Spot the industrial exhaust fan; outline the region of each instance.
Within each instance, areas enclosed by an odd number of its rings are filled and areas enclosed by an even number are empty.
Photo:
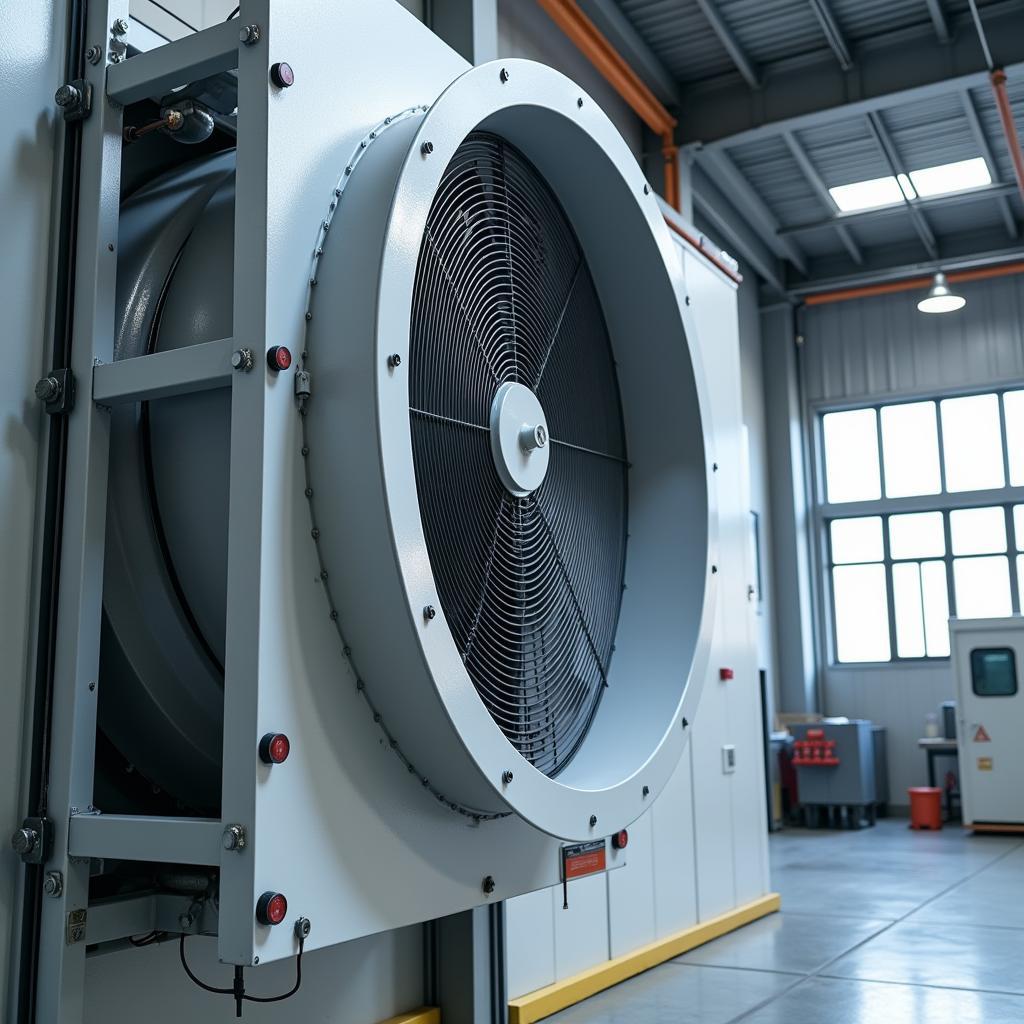
[[[43,908],[43,950],[68,958],[67,914],[90,908],[89,856],[118,865],[196,865],[215,879],[217,897],[180,930],[217,932],[221,961],[246,966],[296,955],[301,919],[308,950],[558,883],[562,842],[598,841],[629,825],[653,803],[681,757],[706,663],[714,563],[705,399],[679,263],[656,199],[625,143],[596,103],[559,72],[517,59],[472,68],[393,1],[244,0],[234,22],[87,73],[93,80],[93,112],[83,124],[82,249],[97,243],[79,268],[69,462],[97,480],[67,504],[84,546],[103,552],[102,604],[79,609],[101,642],[75,631],[60,640],[50,776],[53,864],[68,875],[62,893]],[[192,148],[137,129],[180,103],[214,107],[206,142]],[[75,560],[75,539],[65,541],[64,564],[86,573],[96,560]],[[93,23],[115,6],[89,3]],[[96,694],[73,682],[97,677]]]

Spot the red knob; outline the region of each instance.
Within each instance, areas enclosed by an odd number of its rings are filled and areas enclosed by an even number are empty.
[[[267,733],[262,738],[259,745],[259,757],[266,764],[270,765],[283,763],[290,754],[290,742],[286,734],[274,733]]]
[[[628,832],[626,829],[622,829],[612,835],[611,839],[613,848],[618,849],[624,849],[627,847],[629,840]]]
[[[287,913],[287,900],[283,894],[271,891],[267,891],[260,896],[256,908],[256,920],[263,925],[272,926],[282,923]]]

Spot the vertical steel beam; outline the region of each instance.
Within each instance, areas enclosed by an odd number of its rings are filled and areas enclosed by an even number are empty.
[[[430,0],[428,7],[429,26],[440,37],[467,60],[474,65],[497,59],[498,53],[497,0]]]
[[[109,450],[109,413],[89,400],[89,386],[95,361],[112,361],[119,205],[122,111],[104,95],[105,66],[85,65],[93,96],[92,113],[83,123],[71,371],[81,386],[77,403],[69,415],[65,503],[64,508],[51,728],[45,807],[55,829],[53,852],[46,869],[63,872],[64,884],[61,895],[43,900],[36,995],[37,1021],[41,1024],[80,1024],[83,1014],[85,934],[69,926],[70,914],[88,911],[89,862],[68,858],[69,817],[88,808],[93,799],[100,632]],[[128,0],[97,0],[89,5],[86,40],[107,42],[114,19],[128,17]]]
[[[760,78],[752,62],[717,8],[716,0],[697,0],[697,4],[715,34],[750,87],[754,89],[760,88]]]
[[[1000,184],[999,170],[989,141],[977,112],[970,90],[964,90],[961,95],[965,114],[979,150],[988,167],[993,184]],[[1009,201],[1005,195],[996,199],[1010,238],[1018,238],[1019,230]]]
[[[841,222],[836,216],[838,208],[827,187],[802,145],[793,132],[783,132],[783,138],[804,175],[825,207],[832,212],[836,232],[854,261],[859,265],[863,264],[863,255],[849,227]]]
[[[879,113],[869,112],[866,117],[870,132],[888,165],[892,175],[898,179],[907,176],[906,169]],[[938,259],[938,246],[934,235],[924,215],[910,199],[903,193],[901,184],[901,195],[915,229],[930,258]]]

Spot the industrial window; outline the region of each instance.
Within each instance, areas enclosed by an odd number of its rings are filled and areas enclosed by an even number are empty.
[[[841,664],[949,657],[948,618],[1000,617],[1020,612],[1024,578],[1024,389],[905,402],[826,412],[820,416],[820,495],[819,510],[834,660]]]

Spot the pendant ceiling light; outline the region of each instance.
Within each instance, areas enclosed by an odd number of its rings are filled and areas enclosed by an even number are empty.
[[[919,301],[917,307],[920,312],[933,314],[957,311],[966,305],[966,299],[962,296],[958,295],[951,291],[945,273],[937,272],[926,297]]]

